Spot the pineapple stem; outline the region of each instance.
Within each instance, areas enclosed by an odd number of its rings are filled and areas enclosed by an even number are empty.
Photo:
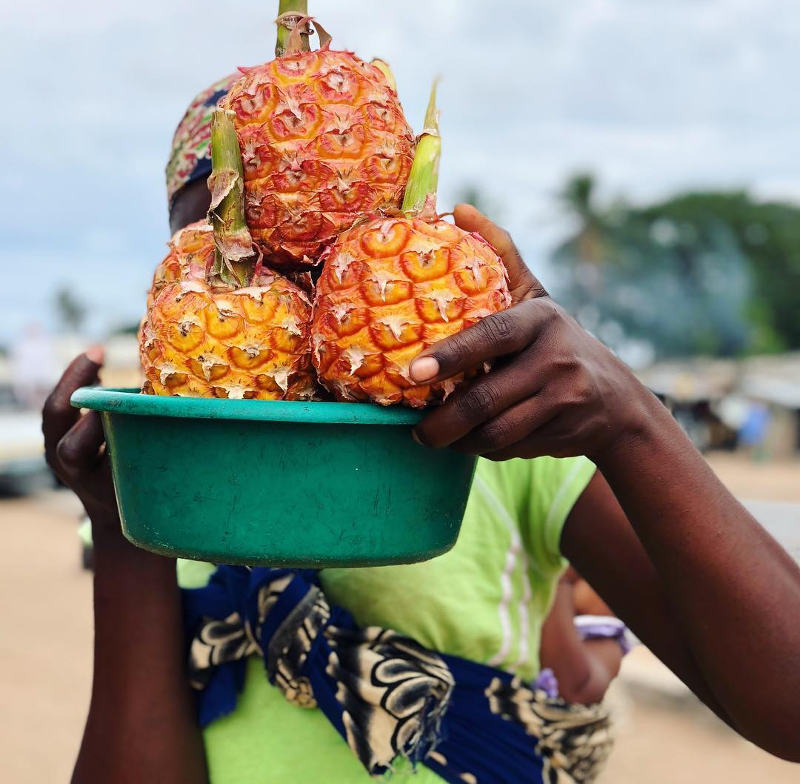
[[[239,287],[249,285],[254,271],[253,242],[245,219],[243,165],[237,135],[231,117],[233,113],[229,110],[217,108],[212,115],[211,140],[212,172],[208,182],[212,197],[208,216],[213,228],[215,244],[215,259],[210,274],[212,279],[225,285]]]
[[[299,20],[308,16],[307,5],[307,0],[279,0],[279,15],[277,21],[277,39],[275,49],[275,56],[280,57],[286,54],[292,31]],[[302,41],[301,51],[309,51],[310,49],[308,33],[300,33]]]
[[[435,200],[438,183],[439,162],[441,155],[441,138],[439,132],[438,117],[439,113],[436,105],[437,79],[433,84],[425,116],[424,128],[418,140],[402,206],[404,212],[420,213],[426,205],[435,204]]]
[[[436,77],[433,82],[425,115],[423,133],[431,131],[438,135],[439,131],[439,127],[438,123],[439,117],[439,111],[436,104],[438,83],[439,83],[439,77]]]

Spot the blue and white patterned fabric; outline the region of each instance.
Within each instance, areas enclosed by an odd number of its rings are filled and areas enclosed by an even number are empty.
[[[612,747],[606,708],[570,705],[534,685],[529,686],[504,671],[456,657],[439,654],[394,631],[377,627],[359,628],[350,613],[327,602],[314,571],[219,566],[205,588],[183,590],[192,686],[198,694],[198,714],[201,727],[233,711],[244,682],[246,657],[257,654],[263,658],[268,679],[292,704],[321,709],[371,775],[385,775],[399,756],[424,765],[452,784],[510,784],[591,782]]]

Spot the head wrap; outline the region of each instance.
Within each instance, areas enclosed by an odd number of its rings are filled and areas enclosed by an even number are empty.
[[[169,206],[171,211],[176,194],[181,188],[199,179],[205,179],[211,174],[210,128],[212,113],[219,100],[225,96],[235,81],[242,76],[237,72],[217,81],[195,97],[187,109],[174,134],[169,161],[166,168],[166,181]]]

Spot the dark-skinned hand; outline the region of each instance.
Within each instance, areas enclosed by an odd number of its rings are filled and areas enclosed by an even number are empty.
[[[75,390],[82,386],[98,383],[98,374],[103,362],[103,348],[93,347],[72,361],[49,396],[43,408],[43,429],[47,462],[60,480],[77,494],[96,528],[119,528],[120,523],[100,415],[94,411],[84,414],[70,405],[70,397]]]
[[[610,446],[629,434],[634,434],[645,407],[637,403],[649,395],[627,367],[552,300],[524,262],[509,235],[470,205],[458,205],[454,212],[455,223],[465,230],[478,232],[496,248],[508,272],[513,305],[505,311],[483,318],[479,323],[426,349],[411,363],[411,377],[418,383],[431,383],[492,362],[493,370],[458,389],[442,406],[430,412],[414,429],[415,438],[424,444],[435,448],[448,447],[498,461],[518,457],[587,455],[596,461]]]

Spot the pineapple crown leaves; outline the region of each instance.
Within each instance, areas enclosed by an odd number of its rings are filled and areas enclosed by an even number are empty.
[[[419,138],[425,135],[430,135],[439,136],[439,122],[440,112],[436,103],[438,86],[442,77],[437,75],[433,81],[424,120],[424,126]]]
[[[236,218],[222,208],[224,200],[237,198],[236,187],[242,188],[240,175],[234,169],[223,169],[211,173],[208,179],[208,186],[211,193],[211,202],[208,214],[209,222],[219,225],[214,237],[219,259],[230,272],[234,272],[233,264],[250,259],[253,255],[253,241],[247,226],[237,226]],[[211,272],[222,273],[221,265],[215,264]]]
[[[218,108],[213,112],[211,133],[212,171],[208,181],[211,198],[208,219],[213,228],[216,253],[210,273],[211,282],[237,287],[247,285],[252,275],[253,242],[244,215],[244,187],[242,161],[239,145],[230,110]]]
[[[435,209],[438,180],[439,163],[441,155],[441,138],[439,132],[439,113],[436,103],[437,90],[439,79],[438,76],[433,83],[425,116],[423,132],[419,135],[412,165],[401,209],[406,213],[419,216],[428,221],[435,220],[436,213]]]
[[[315,18],[294,11],[290,11],[279,15],[275,21],[278,26],[289,30],[289,38],[284,50],[278,53],[278,56],[291,55],[309,50],[308,39],[315,30],[318,35],[321,50],[329,48],[332,38],[330,34],[323,28]]]
[[[238,173],[233,169],[226,168],[221,170],[214,171],[208,178],[208,187],[211,193],[211,200],[209,208],[209,214],[215,213],[223,201],[233,190],[239,177]]]

